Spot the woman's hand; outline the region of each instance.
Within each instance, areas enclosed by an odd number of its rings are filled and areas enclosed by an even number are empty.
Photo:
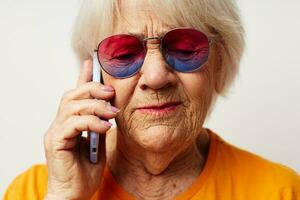
[[[105,150],[105,134],[112,125],[108,122],[98,118],[107,119],[116,117],[117,109],[109,105],[107,101],[114,97],[114,89],[109,86],[105,86],[100,83],[95,82],[91,82],[92,78],[92,64],[90,60],[86,60],[81,70],[78,82],[77,87],[65,93],[61,100],[57,114],[54,120],[44,136],[44,144],[48,170],[48,183],[46,199],[89,199],[97,189],[99,187],[106,161]],[[89,160],[89,138],[81,137],[81,131],[93,131],[100,134],[99,149],[99,162],[93,165]]]

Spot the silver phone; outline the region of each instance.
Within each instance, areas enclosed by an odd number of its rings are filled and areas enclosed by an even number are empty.
[[[92,131],[91,131],[87,134],[90,134],[90,147],[89,151],[90,159],[91,163],[95,163],[94,164],[98,163],[98,159],[99,143],[99,134]],[[101,72],[101,68],[98,62],[97,57],[97,52],[94,52],[93,57],[93,76],[92,80],[96,82],[99,82],[103,84]]]

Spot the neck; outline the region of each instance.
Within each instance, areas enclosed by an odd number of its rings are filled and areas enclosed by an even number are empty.
[[[207,156],[207,152],[209,141],[208,133],[204,130],[194,142],[176,149],[171,149],[164,152],[155,152],[147,150],[136,144],[129,144],[123,141],[130,141],[126,138],[122,138],[120,133],[112,132],[113,137],[115,137],[115,146],[109,155],[108,164],[113,175],[117,182],[127,191],[140,199],[164,199],[171,198],[170,193],[174,193],[174,196],[188,188],[199,175],[204,165]],[[160,195],[158,198],[158,190]]]

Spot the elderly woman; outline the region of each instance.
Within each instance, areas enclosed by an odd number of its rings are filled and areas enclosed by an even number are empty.
[[[61,100],[57,115],[44,137],[47,165],[36,165],[16,178],[7,190],[4,199],[94,199],[108,200],[143,199],[156,200],[176,199],[213,200],[222,199],[273,199],[300,199],[300,177],[291,169],[235,147],[225,141],[210,129],[203,127],[203,123],[209,114],[217,97],[225,94],[237,74],[239,62],[244,48],[243,30],[235,4],[232,0],[207,1],[203,0],[129,0],[125,1],[111,0],[90,0],[84,2],[76,22],[73,38],[73,46],[82,65],[77,87],[65,93]],[[81,134],[85,131],[93,131],[100,136],[98,163],[91,163],[89,156],[89,138]],[[97,64],[102,66],[103,84],[92,81],[92,58],[95,50],[97,57]],[[110,129],[112,124],[108,120],[113,118],[116,122],[116,128]]]

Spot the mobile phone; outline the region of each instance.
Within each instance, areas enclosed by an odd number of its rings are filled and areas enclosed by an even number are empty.
[[[99,134],[92,131],[91,131],[87,134],[90,134],[90,144],[89,155],[91,163],[97,164],[96,163],[98,162],[99,140]],[[102,76],[101,72],[101,68],[98,62],[97,57],[97,52],[94,52],[93,57],[93,75],[92,81],[99,82],[103,84]]]

